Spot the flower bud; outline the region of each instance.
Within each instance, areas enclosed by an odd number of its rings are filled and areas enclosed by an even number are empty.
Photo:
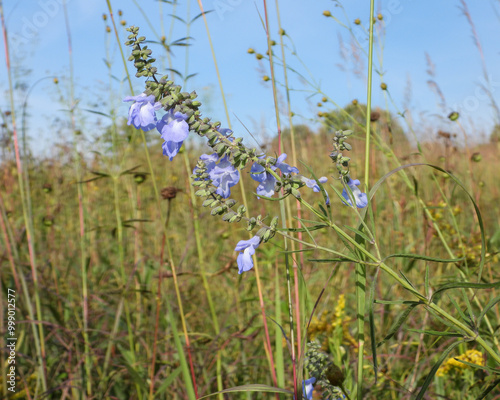
[[[377,16],[378,21],[379,20],[383,20],[383,16],[380,12]]]
[[[354,20],[354,24],[356,25],[360,25],[361,24],[361,20],[358,18]]]
[[[254,54],[255,52],[256,51],[252,48],[249,48],[247,51],[248,54]]]
[[[257,55],[256,53],[256,57],[259,61],[260,60],[263,58],[263,55],[259,53]]]
[[[380,88],[383,90],[387,90],[387,84],[383,82],[380,84]]]
[[[358,100],[357,99],[353,99],[352,102],[353,105],[357,105],[358,104]]]
[[[326,9],[323,13],[323,14],[325,17],[329,17],[331,16],[331,12],[327,10]]]
[[[458,120],[459,116],[459,113],[455,111],[451,112],[448,116],[448,117],[451,121],[455,121]]]

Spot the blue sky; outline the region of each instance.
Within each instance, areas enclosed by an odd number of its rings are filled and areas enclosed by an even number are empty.
[[[450,111],[458,109],[471,137],[480,138],[480,134],[488,134],[494,123],[494,115],[482,88],[483,78],[481,59],[472,39],[471,28],[461,10],[460,1],[402,0],[377,1],[376,10],[384,15],[385,28],[382,66],[377,55],[376,69],[382,70],[393,101],[388,100],[379,88],[380,76],[374,74],[373,102],[384,108],[387,102],[392,112],[410,109],[417,131],[422,134],[439,128],[452,129],[445,117]],[[352,73],[354,53],[350,50],[351,34],[333,20],[321,14],[327,9],[342,22],[351,25],[356,38],[366,50],[367,46],[365,30],[369,14],[369,2],[357,0],[342,1],[347,18],[333,0],[282,0],[279,5],[282,26],[292,40],[300,59],[287,52],[287,63],[306,77],[311,76],[336,103],[343,107],[356,97],[361,103],[366,101],[366,58],[361,55],[362,77]],[[260,19],[263,14],[263,3],[243,0],[204,0],[204,10],[213,10],[208,19],[234,130],[239,134],[246,135],[236,116],[257,136],[274,134],[276,130],[271,85],[262,81],[262,74],[269,74],[269,64],[246,53],[249,47],[263,53],[266,49],[266,36]],[[25,77],[21,68],[17,72],[29,86],[46,76],[59,76],[60,84],[57,88],[49,78],[37,84],[29,98],[29,136],[42,139],[41,150],[62,139],[53,127],[55,118],[67,118],[58,99],[67,95],[68,61],[68,48],[62,0],[19,0],[5,2],[4,6],[10,38],[13,63],[32,70]],[[75,93],[81,109],[96,109],[106,113],[112,108],[125,117],[128,109],[119,100],[129,94],[128,86],[114,80],[110,91],[108,70],[103,60],[109,55],[113,75],[121,80],[125,76],[114,36],[106,33],[102,14],[107,12],[106,0],[67,0],[72,39],[75,71]],[[191,27],[192,44],[189,48],[188,74],[197,73],[188,83],[187,90],[197,90],[205,104],[203,114],[226,122],[213,62],[203,21],[199,18]],[[165,30],[168,42],[186,36],[186,27],[178,21],[174,21],[172,37],[170,33],[172,6],[155,0],[111,0],[116,18],[141,27],[141,34],[152,40],[156,40],[153,29],[160,35]],[[467,3],[481,43],[495,99],[500,104],[500,51],[498,39],[500,35],[500,2],[496,0],[472,1]],[[311,88],[294,74],[288,73],[292,89],[292,109],[297,115],[295,123],[307,123],[320,110],[317,106],[320,96],[309,98]],[[447,108],[441,108],[438,98],[428,85],[426,52],[435,66],[435,79],[446,99]],[[80,110],[78,122],[84,132],[91,131],[98,135],[93,115]],[[172,59],[174,69],[185,72],[185,47],[176,47]],[[278,41],[275,2],[268,2],[272,37]],[[0,90],[7,91],[7,71],[3,62],[0,67]],[[186,20],[188,9],[186,0],[174,10],[177,16]],[[158,45],[152,45],[155,57],[166,67],[164,51]],[[190,0],[190,17],[199,14],[198,1]],[[8,97],[4,95],[0,101],[1,110],[9,110]],[[136,94],[142,90],[143,81],[133,78]],[[278,80],[283,81],[282,68],[277,67]],[[345,58],[341,57],[341,42],[345,47]],[[351,24],[360,17],[361,26]],[[120,35],[125,38],[125,31],[120,25]],[[123,11],[122,18],[116,15],[119,9]],[[285,41],[291,49],[291,41],[286,37]],[[150,26],[141,12],[148,15]],[[281,54],[280,48],[275,47],[275,52]],[[18,96],[21,104],[25,97]]]

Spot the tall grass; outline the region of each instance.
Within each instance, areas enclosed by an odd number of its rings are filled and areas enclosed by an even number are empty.
[[[233,198],[240,199],[246,210],[243,219],[263,215],[262,228],[277,214],[282,221],[275,237],[258,248],[252,269],[238,276],[235,248],[237,241],[255,236],[245,225],[228,224],[200,205],[196,189],[189,183],[199,156],[210,151],[200,141],[189,140],[171,163],[162,154],[161,141],[156,131],[145,132],[126,125],[126,116],[117,115],[112,104],[125,96],[112,96],[116,88],[110,67],[109,110],[90,110],[109,121],[107,132],[98,144],[84,145],[91,127],[77,129],[74,73],[58,84],[68,88],[66,104],[73,145],[61,145],[58,154],[42,159],[20,151],[14,86],[9,65],[8,37],[0,2],[10,95],[10,113],[3,118],[12,137],[12,151],[1,163],[0,205],[2,309],[7,288],[17,289],[17,354],[17,398],[195,399],[210,395],[223,399],[302,398],[304,380],[315,375],[314,363],[321,359],[330,381],[315,387],[315,400],[330,390],[341,398],[499,398],[499,307],[500,195],[495,172],[500,166],[499,147],[484,145],[457,147],[452,136],[412,146],[389,108],[381,110],[372,105],[373,70],[378,71],[373,52],[383,34],[371,0],[367,66],[366,105],[357,102],[342,108],[308,75],[307,68],[281,24],[279,9],[289,5],[275,1],[277,20],[269,19],[271,3],[262,1],[262,17],[264,58],[274,99],[277,137],[263,144],[270,155],[292,151],[287,160],[307,177],[329,176],[318,194],[300,187],[301,196],[288,197],[279,204],[255,197],[255,183],[244,169],[238,185],[231,188]],[[160,15],[171,13],[169,33],[165,39],[165,24],[146,14],[137,1],[136,6],[149,22],[140,32],[157,40],[154,50],[158,68],[168,64],[172,80],[191,90],[189,77],[195,72],[189,62],[191,24],[204,23],[211,48],[228,127],[233,130],[216,54],[225,48],[210,37],[210,14],[198,0],[199,15],[192,16],[194,1],[184,19],[178,15],[177,2],[159,4]],[[352,129],[349,175],[364,178],[361,187],[371,202],[362,210],[342,205],[341,189],[350,190],[329,158],[335,131]],[[323,111],[313,119],[322,126],[314,131],[294,121],[290,77],[294,73],[321,101]],[[111,0],[107,0],[107,13],[121,57],[124,79],[118,86],[129,96],[144,82],[130,74],[124,28],[116,23]],[[171,53],[176,42],[185,52],[184,74],[180,74]],[[483,61],[484,57],[466,2],[461,1]],[[174,24],[184,24],[185,36],[178,42],[172,36]],[[331,24],[352,34],[352,26],[334,17]],[[3,397],[8,396],[4,366],[0,382]],[[71,28],[67,24],[68,55],[72,66]],[[386,103],[394,103],[385,86]],[[290,194],[283,187],[275,197]],[[331,204],[326,205],[325,190],[329,193]]]

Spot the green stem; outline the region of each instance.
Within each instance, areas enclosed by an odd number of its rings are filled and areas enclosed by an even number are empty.
[[[5,23],[3,7],[3,1],[0,0],[0,17],[2,28],[5,52],[5,58],[8,76],[9,88],[9,96],[11,111],[12,131],[15,153],[16,165],[18,173],[18,181],[24,222],[26,229],[29,256],[33,282],[36,314],[38,322],[38,335],[36,332],[36,324],[32,324],[36,350],[43,390],[47,392],[47,380],[45,368],[45,342],[43,324],[43,318],[40,299],[35,248],[35,241],[32,219],[32,215],[28,214],[27,199],[30,193],[25,192],[24,181],[24,175],[21,158],[19,150],[19,143],[17,134],[16,119],[14,96],[14,89],[12,83],[12,71],[10,65],[10,56],[7,29]],[[24,287],[26,295],[30,292]]]

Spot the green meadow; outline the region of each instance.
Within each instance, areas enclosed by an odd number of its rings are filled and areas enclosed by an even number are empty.
[[[126,96],[135,96],[124,108],[105,106],[88,109],[75,98],[75,76],[47,77],[59,99],[59,117],[46,123],[55,132],[65,132],[41,155],[35,151],[36,133],[26,131],[27,106],[20,99],[29,99],[30,88],[19,85],[17,72],[8,65],[15,49],[6,46],[7,75],[2,76],[8,107],[2,110],[2,152],[0,158],[0,346],[0,397],[8,399],[292,399],[500,399],[500,124],[480,140],[455,109],[441,115],[442,124],[428,124],[424,136],[405,110],[394,105],[390,81],[385,82],[375,64],[383,49],[384,17],[367,1],[374,20],[367,24],[366,90],[347,104],[338,104],[335,97],[304,81],[313,95],[314,110],[302,110],[302,121],[296,117],[287,79],[300,74],[300,63],[290,57],[290,41],[278,17],[269,22],[265,0],[260,17],[267,40],[261,42],[261,52],[242,44],[250,63],[261,66],[259,81],[268,86],[275,105],[277,135],[262,135],[250,126],[247,133],[225,109],[230,121],[212,119],[210,100],[193,93],[188,75],[179,73],[174,54],[189,54],[191,37],[172,39],[157,37],[148,24],[134,29],[134,15],[120,15],[118,2],[102,2],[104,39],[117,50],[116,66],[124,72],[120,80],[110,73],[106,96],[121,104],[111,86],[118,80]],[[166,23],[207,25],[207,38],[214,13],[200,11],[201,2],[193,2],[190,19],[176,13],[176,2],[163,1]],[[359,21],[339,21],[333,7],[316,18],[331,18],[332,30],[353,31]],[[492,88],[485,87],[489,107],[498,110]],[[386,106],[372,103],[374,92],[385,94]],[[100,135],[86,118],[100,118]],[[474,32],[475,21],[471,18],[463,26]],[[213,43],[218,54],[224,53],[224,43]],[[156,15],[150,15],[151,25],[160,24]],[[3,42],[8,44],[8,29],[3,29]],[[62,57],[74,56],[69,46]],[[219,81],[212,77],[219,97]],[[213,162],[200,155],[213,155]]]

